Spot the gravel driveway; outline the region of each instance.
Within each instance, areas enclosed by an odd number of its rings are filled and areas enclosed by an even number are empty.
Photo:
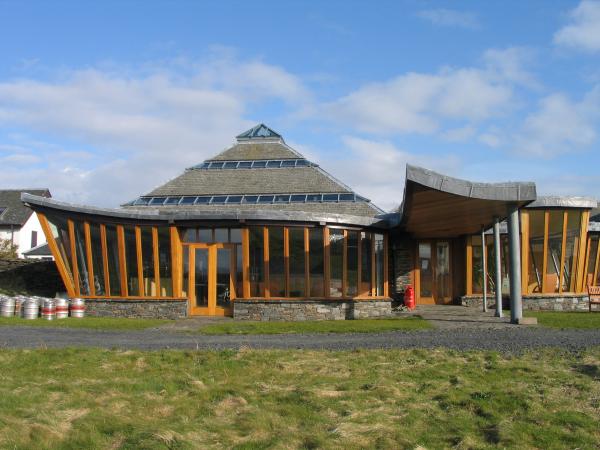
[[[572,351],[600,345],[600,330],[555,330],[536,327],[516,327],[497,329],[440,329],[400,332],[337,334],[238,335],[226,335],[212,336],[155,329],[140,331],[101,331],[84,329],[17,327],[0,326],[0,348],[31,348],[50,347],[57,348],[86,346],[108,348],[153,350],[164,349],[238,349],[243,346],[254,348],[351,350],[356,349],[429,348],[443,347],[459,350],[484,349],[511,353],[533,348],[558,347]]]

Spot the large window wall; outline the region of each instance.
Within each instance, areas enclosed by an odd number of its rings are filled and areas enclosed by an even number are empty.
[[[596,260],[591,264],[588,254],[597,252],[598,243],[593,240],[586,241],[589,212],[581,209],[523,209],[521,213],[521,258],[522,294],[555,294],[583,292],[587,284],[597,277]],[[481,235],[467,238],[467,271],[467,295],[480,295],[482,291],[482,252]],[[492,235],[486,235],[487,262],[488,276],[487,281],[488,289],[493,292],[495,288],[495,255]],[[508,261],[508,252],[507,235],[501,235],[502,293],[509,294]]]
[[[584,289],[591,285],[594,286],[600,286],[600,234],[590,234],[587,241],[586,258],[586,271],[584,279]]]

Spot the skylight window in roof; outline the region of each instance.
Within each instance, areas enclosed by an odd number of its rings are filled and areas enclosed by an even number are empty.
[[[0,216],[2,215],[7,208],[5,207],[0,207]]]
[[[322,195],[320,194],[308,194],[306,198],[306,202],[321,202],[322,200]]]
[[[354,194],[340,194],[339,199],[339,201],[354,201]]]
[[[171,205],[178,204],[181,199],[181,197],[168,197],[165,202],[165,205]]]
[[[294,194],[296,195],[291,195],[291,202],[296,203],[302,203],[306,201],[306,195],[302,194],[303,195]]]
[[[151,205],[161,205],[164,203],[165,199],[163,196],[163,198],[157,197],[155,197],[151,199],[149,203]]]
[[[252,161],[241,161],[240,163],[239,161],[238,168],[241,169],[247,169],[252,167]]]
[[[214,204],[216,203],[221,204],[226,202],[227,196],[213,196],[212,199],[211,203]]]
[[[309,161],[308,161],[304,159],[301,159],[296,161],[296,167],[304,167],[309,166]]]
[[[149,198],[138,198],[134,203],[134,205],[147,205],[149,201]]]
[[[210,165],[209,169],[222,169],[224,164],[223,162],[211,162]]]
[[[238,162],[233,161],[231,162],[226,162],[223,167],[223,168],[228,169],[233,169],[237,168]]]
[[[203,196],[201,197],[197,197],[196,204],[208,204],[210,201],[211,197],[209,196]]]
[[[266,161],[254,161],[252,167],[255,168],[265,168],[267,163]]]
[[[272,195],[261,195],[259,198],[259,203],[272,203],[274,199],[274,196]]]
[[[243,196],[229,196],[226,203],[241,203]]]
[[[338,200],[338,194],[324,194],[323,197],[323,202],[337,202]]]
[[[275,198],[275,202],[278,203],[288,203],[290,199],[290,195],[276,195]]]
[[[267,168],[277,168],[281,167],[281,165],[282,161],[268,161],[267,164]]]
[[[208,162],[203,163],[200,167],[200,168],[204,169],[208,169],[210,165],[210,163]]]
[[[183,197],[180,203],[182,205],[189,205],[194,203],[196,199],[196,197],[192,197],[188,196],[187,197]]]
[[[281,166],[282,167],[295,167],[296,163],[296,160],[283,160]]]
[[[242,201],[242,203],[256,203],[258,200],[258,196],[256,195],[245,195]]]

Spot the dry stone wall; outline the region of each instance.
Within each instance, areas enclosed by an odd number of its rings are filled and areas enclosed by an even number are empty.
[[[112,317],[135,318],[164,319],[177,319],[187,317],[187,300],[141,300],[137,301],[131,300],[107,299],[85,299],[86,315],[96,317]]]

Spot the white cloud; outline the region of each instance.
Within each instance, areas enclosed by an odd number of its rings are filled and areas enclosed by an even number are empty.
[[[573,10],[569,13],[570,19],[570,23],[555,33],[554,38],[555,44],[578,49],[585,51],[592,52],[600,51],[600,1],[584,0]]]
[[[369,84],[324,107],[327,115],[335,120],[348,123],[362,131],[377,133],[433,133],[439,128],[441,120],[480,121],[504,113],[510,106],[512,98],[512,90],[509,84],[497,80],[496,74],[486,69],[464,68],[460,69],[445,69],[436,74],[407,73],[386,82]]]
[[[343,159],[331,159],[323,158],[322,163],[324,168],[335,167],[334,175],[352,187],[357,193],[371,199],[373,203],[387,211],[397,208],[402,201],[403,195],[406,165],[410,164],[422,166],[448,174],[454,174],[460,165],[458,158],[452,155],[440,157],[411,153],[398,148],[391,142],[384,140],[372,140],[360,138],[353,136],[344,136],[342,140],[346,150]],[[356,172],[360,170],[360,177]]]
[[[447,9],[428,9],[417,12],[417,16],[430,22],[435,25],[452,27],[456,27],[468,29],[479,29],[481,26],[477,17],[474,13]]]
[[[3,178],[3,185],[21,186],[24,179],[35,180],[52,188],[54,197],[112,207],[137,196],[179,174],[184,167],[200,162],[225,148],[236,134],[256,124],[244,118],[247,110],[264,102],[276,101],[299,106],[310,101],[310,94],[299,79],[281,68],[258,61],[239,61],[227,56],[200,62],[178,61],[171,66],[145,69],[143,74],[93,69],[70,72],[60,81],[45,82],[25,79],[0,82],[0,126],[20,127],[32,132],[45,133],[50,141],[55,137],[77,143],[77,148],[58,148],[43,143],[21,142],[19,136],[12,142],[1,142],[3,151],[35,149],[35,154],[43,161],[25,170],[21,161],[3,159],[3,172],[16,175]]]
[[[502,82],[509,82],[522,85],[531,88],[540,88],[539,83],[527,68],[531,61],[535,59],[535,53],[532,49],[523,47],[509,47],[502,49],[489,49],[484,52],[483,59],[491,77]]]
[[[600,112],[600,86],[595,86],[580,102],[575,102],[563,94],[559,93],[552,94],[544,98],[540,102],[538,110],[528,115],[525,120],[522,129],[515,137],[515,150],[519,152],[548,157],[583,149],[593,143],[597,137],[596,127],[598,123],[598,116]]]
[[[448,141],[453,142],[461,142],[466,141],[472,137],[476,132],[476,128],[470,125],[467,125],[463,127],[450,129],[442,133],[442,138]]]

